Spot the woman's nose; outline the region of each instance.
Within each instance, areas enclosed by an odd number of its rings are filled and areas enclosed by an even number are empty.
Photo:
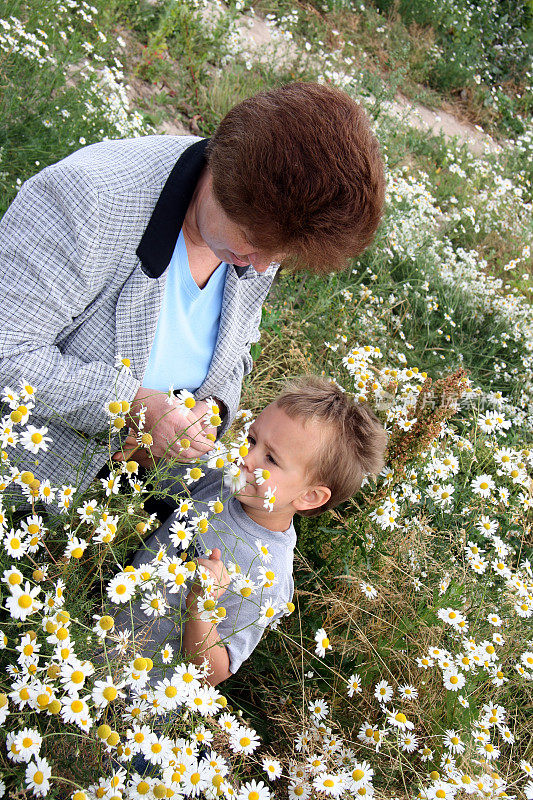
[[[257,272],[264,272],[270,265],[271,259],[254,252],[248,255],[249,262],[252,266]]]

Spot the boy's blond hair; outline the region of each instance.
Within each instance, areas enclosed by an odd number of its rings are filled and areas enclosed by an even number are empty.
[[[296,378],[287,383],[279,397],[273,402],[291,418],[307,422],[323,423],[324,429],[317,443],[315,455],[308,467],[308,478],[312,483],[328,487],[331,491],[331,498],[319,508],[298,512],[305,516],[314,516],[334,507],[358,491],[366,474],[379,474],[383,467],[387,436],[380,422],[367,404],[357,402],[337,385],[317,376],[308,375]]]

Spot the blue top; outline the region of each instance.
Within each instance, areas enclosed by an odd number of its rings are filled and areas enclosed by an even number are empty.
[[[155,336],[143,380],[144,387],[167,392],[172,385],[175,389],[186,389],[192,392],[202,384],[207,374],[217,339],[227,267],[227,263],[221,263],[210,276],[206,285],[201,290],[191,276],[186,246],[181,230],[169,266],[162,305],[157,324]]]

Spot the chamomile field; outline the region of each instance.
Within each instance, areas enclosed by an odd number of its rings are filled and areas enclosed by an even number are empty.
[[[130,566],[133,554],[159,522],[149,500],[161,493],[167,467],[155,465],[148,483],[133,461],[111,463],[112,474],[82,490],[19,470],[13,450],[18,443],[36,458],[55,443],[31,418],[40,401],[39,386],[30,373],[20,385],[1,386],[0,633],[0,797],[72,800],[203,797],[245,800],[328,798],[410,799],[533,798],[533,332],[531,238],[533,129],[531,125],[531,2],[291,0],[155,0],[3,0],[0,23],[0,207],[2,214],[30,176],[88,143],[166,132],[209,136],[229,107],[257,91],[299,79],[333,83],[363,103],[381,145],[387,174],[386,212],[372,246],[344,272],[315,276],[281,270],[264,308],[260,341],[252,345],[254,369],[244,382],[241,411],[231,431],[216,445],[207,465],[222,471],[219,501],[199,508],[189,497],[205,464],[192,465],[175,499],[181,507],[171,549],[157,551],[143,570]],[[257,541],[256,571],[246,576],[233,564],[228,592],[257,600],[257,622],[267,633],[236,675],[214,688],[206,683],[204,666],[188,663],[170,643],[150,660],[132,631],[114,626],[116,615],[137,601],[154,620],[172,613],[167,597],[195,579],[203,586],[202,613],[214,626],[224,618],[224,595],[213,603],[210,583],[194,557],[193,542],[209,529],[238,483],[250,420],[278,393],[287,376],[321,374],[373,408],[389,435],[385,468],[339,508],[315,518],[297,517],[293,601],[280,608],[261,599],[276,580],[265,542]],[[400,97],[451,114],[479,137],[475,149],[464,131],[453,138],[412,127],[396,109]],[[115,396],[108,402],[109,433],[124,428],[131,398]],[[117,352],[117,372],[131,367]],[[265,34],[259,46],[251,38],[256,28]],[[275,491],[267,490],[264,503],[275,505]],[[149,770],[139,774],[139,753]],[[152,668],[162,679],[150,683]]]

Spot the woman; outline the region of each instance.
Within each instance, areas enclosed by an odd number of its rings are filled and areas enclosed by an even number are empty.
[[[318,84],[294,83],[247,99],[228,112],[211,140],[164,136],[107,142],[86,147],[28,180],[0,223],[1,262],[4,279],[3,325],[0,333],[1,383],[16,387],[26,380],[37,390],[33,425],[47,425],[54,444],[36,458],[18,447],[19,466],[32,469],[39,478],[85,487],[109,457],[125,445],[128,426],[135,428],[142,400],[146,427],[153,437],[152,456],[186,459],[205,453],[212,445],[211,430],[202,423],[207,396],[219,401],[225,430],[238,408],[242,378],[251,368],[250,343],[257,339],[262,305],[281,259],[288,267],[329,274],[368,246],[379,222],[384,196],[383,165],[364,110],[344,93]],[[94,440],[109,427],[108,403],[118,398],[132,405],[110,443]],[[190,411],[168,396],[169,386],[191,390],[198,402]],[[181,443],[185,429],[191,446]]]

